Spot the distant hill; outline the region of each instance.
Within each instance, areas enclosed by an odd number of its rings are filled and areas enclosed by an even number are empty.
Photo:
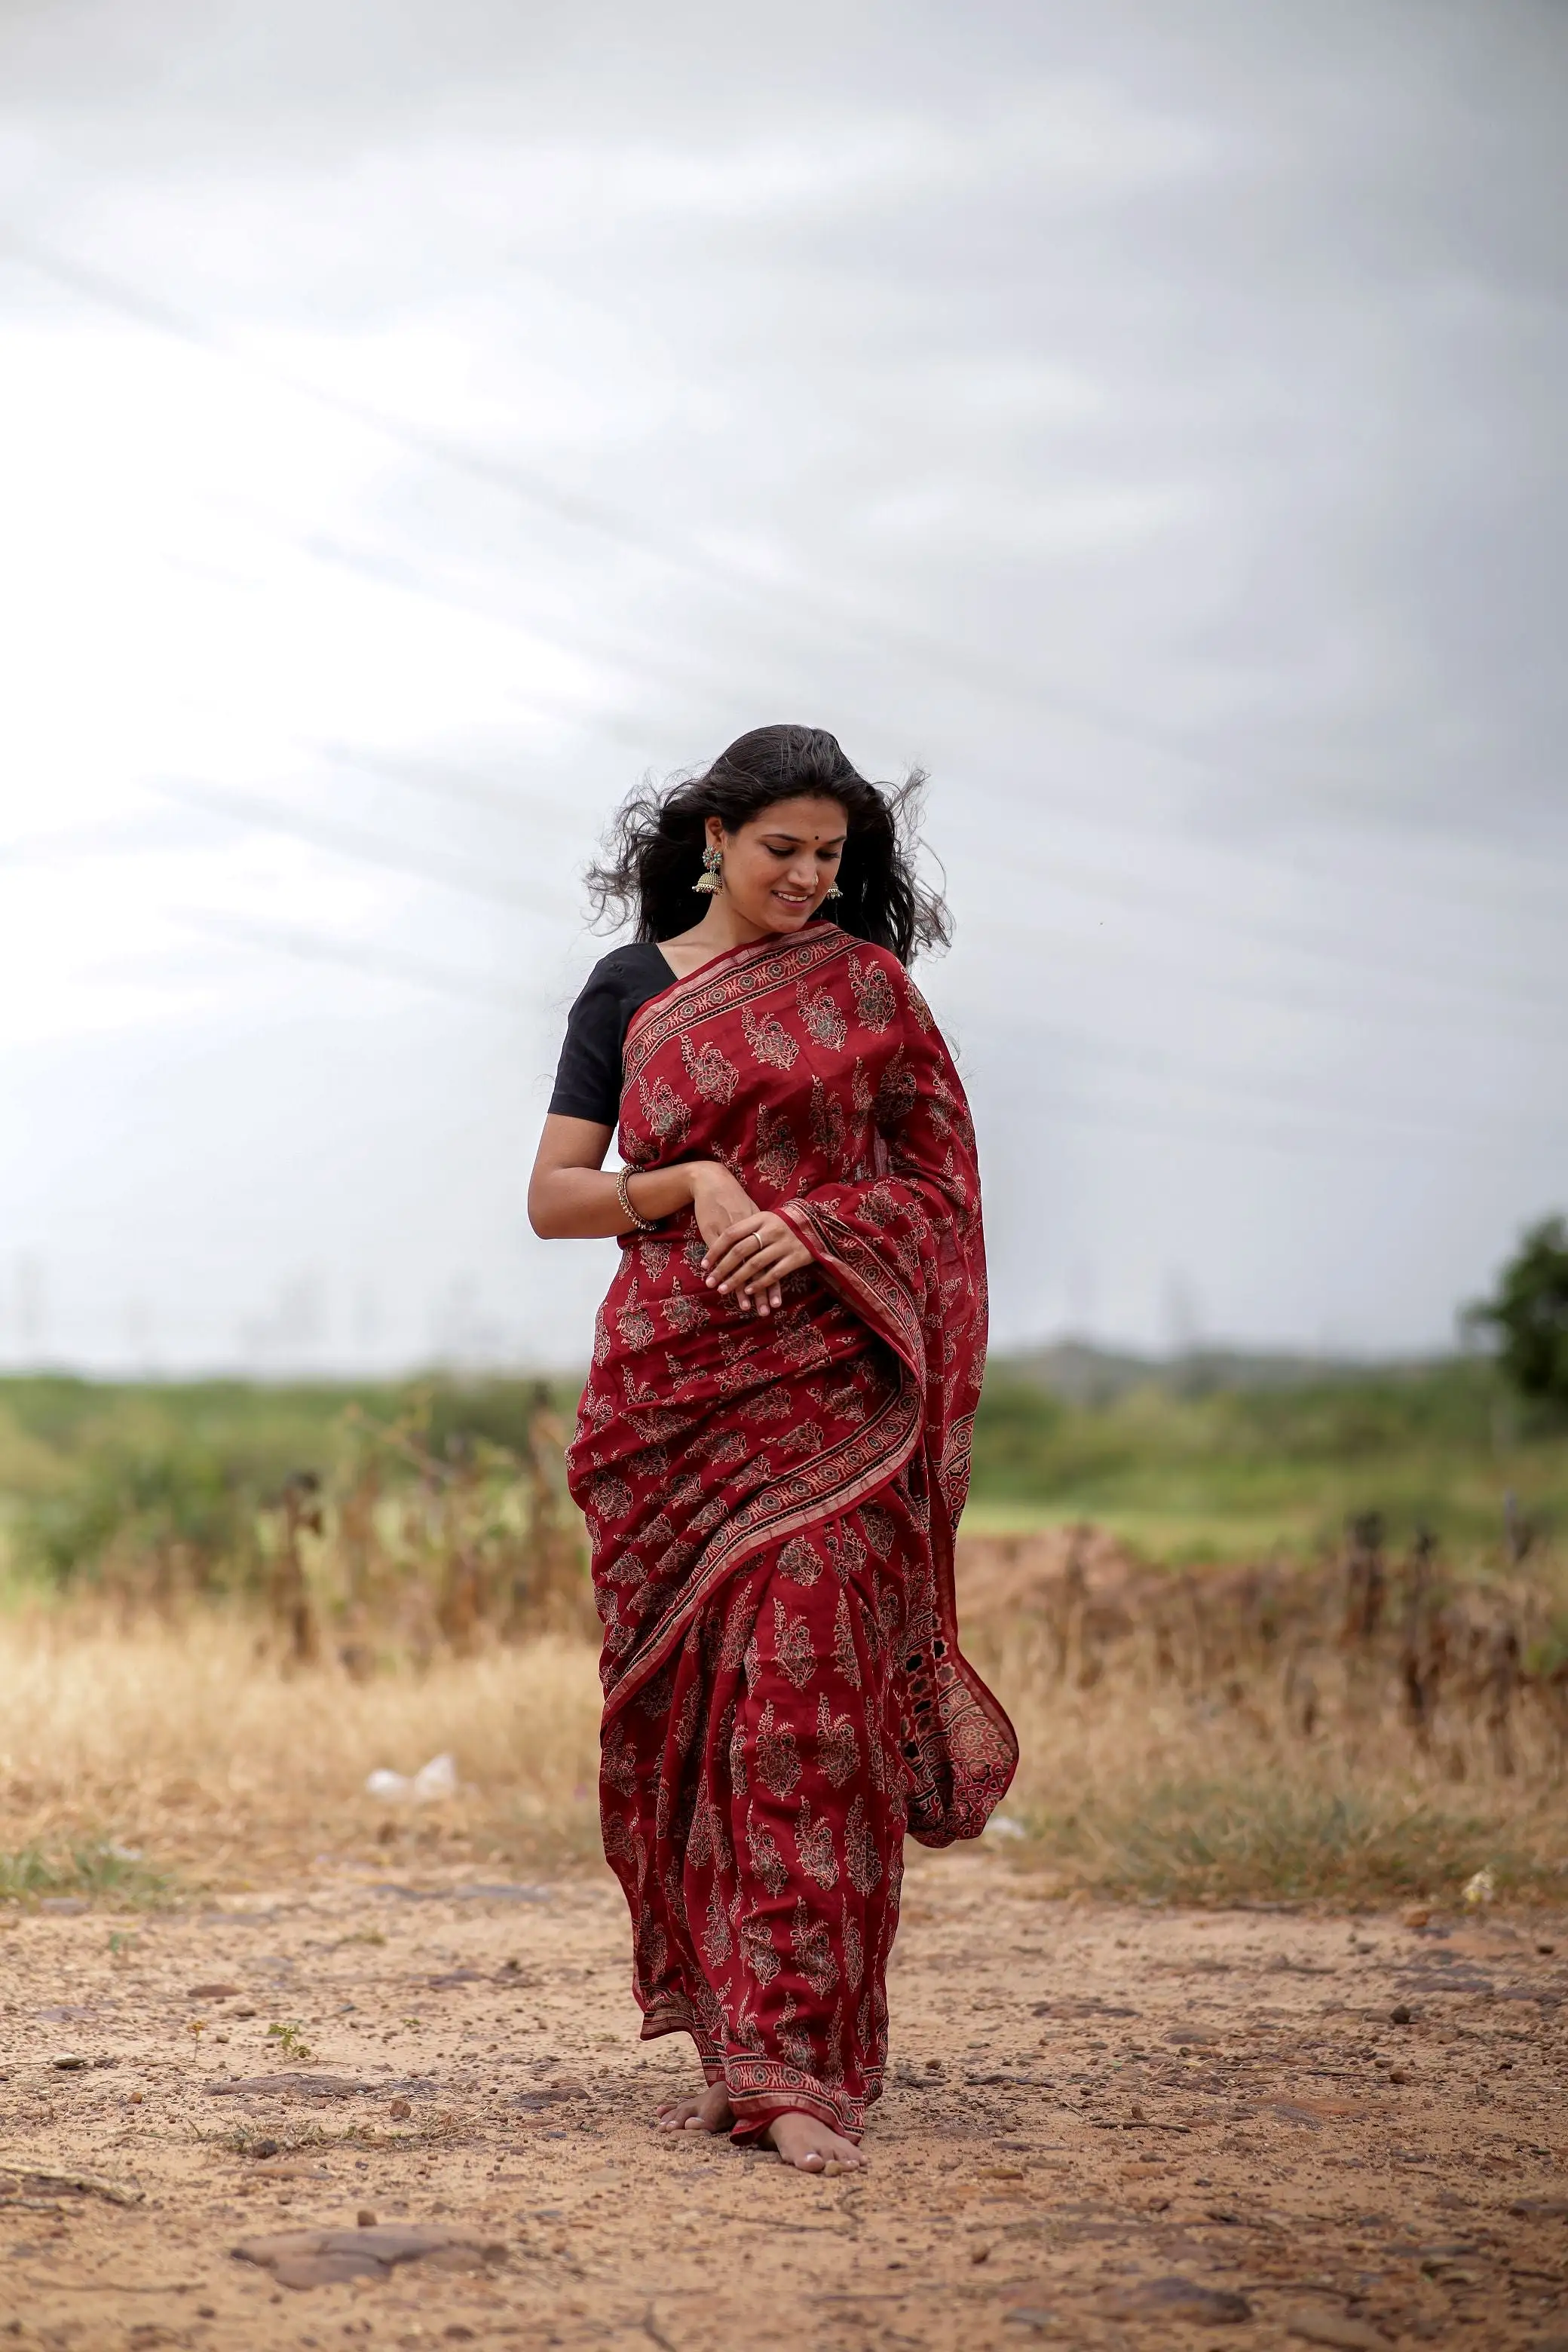
[[[1173,1396],[1193,1397],[1221,1391],[1287,1391],[1329,1383],[1373,1382],[1415,1376],[1432,1368],[1426,1360],[1375,1361],[1287,1352],[1256,1352],[1220,1347],[1197,1349],[1168,1359],[1119,1351],[1068,1338],[1033,1349],[994,1355],[991,1369],[1034,1384],[1070,1404],[1090,1407],[1110,1403],[1135,1389],[1152,1388]]]

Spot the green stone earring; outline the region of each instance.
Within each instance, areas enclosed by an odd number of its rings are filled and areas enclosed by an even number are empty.
[[[696,893],[711,894],[719,892],[722,887],[721,877],[722,856],[716,846],[710,845],[704,847],[702,855],[703,872],[692,887]]]

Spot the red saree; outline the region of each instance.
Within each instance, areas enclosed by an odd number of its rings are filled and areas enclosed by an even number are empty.
[[[605,1629],[601,1801],[605,1848],[632,1908],[635,1989],[645,2036],[690,2032],[710,2082],[724,2081],[742,2137],[793,2108],[856,2138],[881,2084],[887,2042],[885,1969],[897,1919],[904,1832],[933,1847],[979,1833],[1017,1762],[1011,1725],[957,1647],[952,1566],[984,1353],[985,1283],[973,1135],[959,1077],[921,997],[894,955],[820,923],[722,956],[643,1005],[626,1034],[619,1148],[634,1170],[699,1157],[721,1159],[757,1204],[788,1215],[816,1262],[785,1280],[784,1309],[763,1320],[704,1286],[702,1241],[689,1211],[653,1234],[628,1235],[601,1315],[568,1470],[591,1535],[595,1597]]]

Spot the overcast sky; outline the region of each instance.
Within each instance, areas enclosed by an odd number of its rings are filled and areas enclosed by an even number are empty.
[[[952,5],[632,6],[629,0],[2,1],[0,83],[0,1360],[158,1369],[581,1360],[607,1252],[529,1235],[523,1190],[566,1005],[595,955],[577,877],[610,808],[638,775],[699,762],[745,726],[784,718],[831,727],[866,772],[931,770],[930,840],[946,866],[958,940],[923,976],[971,1085],[987,1180],[997,1339],[1012,1345],[1070,1329],[1153,1347],[1215,1338],[1371,1352],[1440,1347],[1526,1221],[1568,1202],[1566,683],[1568,15],[1513,0]]]

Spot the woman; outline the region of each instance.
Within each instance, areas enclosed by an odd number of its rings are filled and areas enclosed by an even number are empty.
[[[684,2030],[695,2040],[709,2089],[662,2111],[665,2124],[763,2140],[804,2170],[857,2166],[865,2109],[880,2091],[888,2033],[884,1973],[896,1925],[904,1830],[933,1847],[979,1833],[1017,1761],[1012,1727],[956,1648],[952,1559],[984,1360],[985,1295],[978,1184],[970,1118],[954,1066],[904,965],[913,948],[945,937],[944,909],[916,884],[900,825],[911,798],[863,781],[828,733],[777,725],[743,735],[698,780],[634,797],[620,813],[611,862],[589,875],[601,909],[636,914],[637,940],[599,962],[574,1009],[530,1191],[530,1219],[545,1237],[619,1235],[623,1255],[600,1315],[568,1473],[588,1526],[604,1641],[601,1803],[605,1852],[630,1905],[644,2039]],[[623,1173],[600,1172],[617,1121]]]

